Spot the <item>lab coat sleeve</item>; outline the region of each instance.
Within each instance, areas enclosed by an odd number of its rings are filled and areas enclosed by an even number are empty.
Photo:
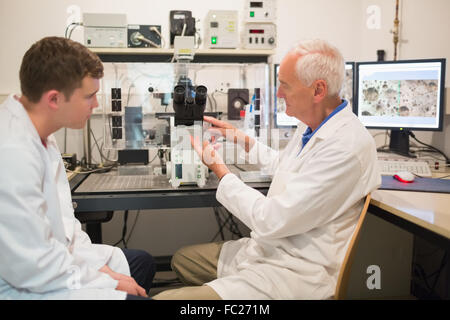
[[[64,166],[56,140],[52,134],[48,139],[48,145],[53,147],[51,155],[58,164],[56,179],[60,201],[61,209],[63,213],[63,221],[66,232],[66,236],[70,242],[70,251],[72,255],[84,261],[97,271],[105,265],[109,265],[113,270],[119,273],[130,275],[130,272],[127,260],[121,249],[112,246],[100,244],[92,244],[90,237],[82,230],[80,221],[75,218],[70,188],[65,171]],[[112,261],[114,265],[114,269],[110,264]]]
[[[93,268],[97,270],[110,263],[113,258],[114,262],[114,267],[110,266],[113,271],[130,276],[130,271],[129,266],[125,256],[120,248],[101,244],[93,244],[87,234],[81,229],[81,225],[78,220],[74,218],[69,221],[66,217],[65,226],[71,226],[74,230],[74,236],[72,240],[71,249],[72,255],[76,256],[85,261]]]
[[[304,169],[299,172],[287,172],[283,191],[271,197],[266,196],[246,185],[234,175],[228,174],[223,177],[220,183],[216,194],[218,201],[254,232],[261,237],[272,238],[282,238],[307,232],[332,220],[342,213],[344,207],[349,208],[364,197],[363,191],[354,190],[358,187],[358,178],[362,175],[360,162],[354,154],[341,150],[337,147],[330,147],[319,151],[310,163],[305,164]]]
[[[43,182],[44,170],[38,151],[33,152],[23,147],[14,144],[0,148],[1,177],[0,188],[0,262],[0,277],[14,287],[37,293],[41,293],[60,290],[90,288],[116,288],[118,282],[107,275],[90,267],[83,261],[71,255],[66,245],[53,237],[50,221],[46,215],[47,205],[43,190]]]

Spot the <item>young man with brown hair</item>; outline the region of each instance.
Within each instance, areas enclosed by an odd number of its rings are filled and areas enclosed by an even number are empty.
[[[74,215],[70,190],[60,153],[53,133],[62,128],[82,129],[98,104],[96,96],[103,73],[103,66],[98,57],[79,43],[59,37],[47,37],[37,42],[25,53],[20,70],[20,81],[22,94],[19,98],[11,94],[0,108],[0,299],[120,299],[147,296],[146,292],[150,287],[155,271],[153,259],[148,253],[138,250],[124,250],[106,245],[93,244]]]

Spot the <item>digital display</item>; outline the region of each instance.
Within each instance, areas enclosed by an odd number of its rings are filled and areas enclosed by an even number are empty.
[[[250,2],[250,8],[262,8],[263,6],[263,2]]]
[[[249,30],[250,34],[264,34],[264,30],[262,29],[251,29]]]
[[[373,128],[398,128],[421,129],[438,129],[440,125],[442,106],[442,96],[445,62],[439,60],[435,61],[418,61],[406,61],[367,63],[359,63],[357,70],[357,116],[366,127]]]

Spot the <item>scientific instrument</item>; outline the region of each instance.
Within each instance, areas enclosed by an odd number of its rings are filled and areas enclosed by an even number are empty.
[[[238,11],[228,10],[210,10],[205,20],[205,46],[208,48],[238,48],[239,44]]]

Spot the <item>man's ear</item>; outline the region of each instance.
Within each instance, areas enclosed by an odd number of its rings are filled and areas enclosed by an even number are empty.
[[[326,97],[328,93],[328,89],[326,81],[319,79],[321,80],[316,80],[314,84],[314,95],[313,99],[315,103],[319,103],[320,102]]]
[[[63,93],[57,90],[49,90],[44,93],[41,99],[44,99],[45,104],[49,106],[52,110],[58,110],[59,108],[59,102],[60,104],[62,97],[63,99]]]

